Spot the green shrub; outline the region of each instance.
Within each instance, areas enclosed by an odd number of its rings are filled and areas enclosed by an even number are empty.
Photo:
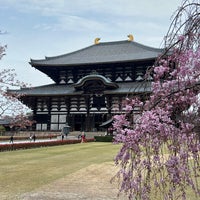
[[[95,141],[98,142],[112,142],[113,140],[113,136],[94,136]]]

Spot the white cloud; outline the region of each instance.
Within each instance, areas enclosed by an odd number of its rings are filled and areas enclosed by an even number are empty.
[[[15,5],[23,11],[37,11],[45,15],[52,15],[57,16],[62,15],[66,15],[74,13],[78,15],[89,12],[95,12],[100,14],[105,13],[114,15],[129,16],[144,15],[152,17],[164,16],[168,16],[170,11],[171,14],[183,0],[173,0],[173,5],[171,1],[161,0],[150,0],[152,1],[146,0],[141,1],[135,0],[109,0],[111,1],[105,0],[75,0],[71,1],[67,0],[14,0],[8,0],[8,2],[12,2],[13,5]]]
[[[71,16],[67,16],[60,18],[60,25],[59,23],[60,28],[64,29],[65,30],[84,31],[96,31],[94,32],[105,31],[108,27],[108,23],[103,22],[91,19],[92,18],[86,18],[77,16],[69,15]]]
[[[143,20],[144,16],[148,19],[149,18],[163,18],[167,16],[170,17],[182,0],[174,0],[172,5],[171,1],[161,0],[144,0],[142,1],[134,0],[86,0],[88,1],[82,0],[74,0],[72,1],[66,0],[8,0],[6,1],[0,0],[0,3],[10,6],[20,11],[20,12],[33,13],[37,12],[42,16],[47,16],[56,17],[59,23],[66,22],[62,19],[67,17],[71,18],[71,16],[76,16],[80,18],[89,18],[94,17],[93,21],[98,21],[99,19],[109,15],[116,19],[118,18],[129,17],[130,22],[135,16],[139,20]]]

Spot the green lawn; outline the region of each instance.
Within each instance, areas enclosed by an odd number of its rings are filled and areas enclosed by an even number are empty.
[[[115,145],[110,143],[104,143],[92,142],[90,143],[76,144],[42,148],[24,150],[5,152],[0,152],[0,200],[15,200],[15,196],[24,193],[29,192],[63,177],[93,164],[100,164],[106,162],[112,162],[120,147],[119,145]],[[189,200],[196,200],[197,197],[189,189],[188,194]],[[157,198],[154,200],[159,200],[163,198],[157,194]]]
[[[0,196],[4,199],[14,199],[13,197],[16,195],[33,190],[41,186],[51,182],[92,164],[96,164],[114,160],[113,159],[119,149],[119,145],[114,145],[110,143],[96,143],[91,143],[76,144],[44,148],[14,151],[8,152],[0,152]]]

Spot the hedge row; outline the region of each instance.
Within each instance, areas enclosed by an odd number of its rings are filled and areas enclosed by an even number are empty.
[[[94,136],[95,141],[98,142],[113,142],[113,136]]]
[[[81,142],[81,140],[59,140],[57,141],[53,141],[37,142],[33,142],[19,143],[5,144],[1,144],[0,147],[0,151],[8,151],[24,149],[36,148],[41,147],[54,146],[61,145],[72,144],[76,144]],[[94,142],[94,139],[87,139],[87,142]]]
[[[53,134],[55,135],[47,135],[41,136],[43,135],[40,136],[38,136],[36,135],[37,140],[38,139],[48,139],[55,138],[60,135],[56,134]],[[28,140],[31,138],[28,136],[14,136],[14,140]],[[1,136],[0,139],[0,141],[3,141],[10,140],[10,135],[9,137],[7,136]]]

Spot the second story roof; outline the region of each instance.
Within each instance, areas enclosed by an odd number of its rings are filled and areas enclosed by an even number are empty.
[[[160,55],[163,51],[163,49],[155,48],[143,45],[139,43],[133,41],[129,41],[125,40],[127,41],[104,42],[97,44],[95,44],[90,46],[71,53],[61,55],[52,57],[45,57],[45,59],[37,60],[31,59],[30,64],[35,67],[40,66],[65,66],[85,64],[93,64],[108,63],[128,61],[137,61],[149,59],[154,59]]]

